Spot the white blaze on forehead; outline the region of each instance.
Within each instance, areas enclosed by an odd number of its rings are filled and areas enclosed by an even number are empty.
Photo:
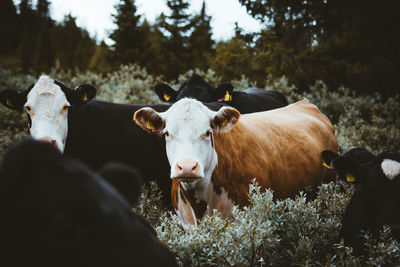
[[[207,131],[211,131],[211,120],[215,113],[209,109],[197,100],[185,98],[177,102],[161,116],[165,121],[165,127],[164,131],[168,132],[170,137],[166,137],[166,149],[169,162],[171,166],[171,177],[175,177],[175,169],[174,167],[178,161],[185,160],[191,160],[199,164],[199,177],[209,178],[217,163],[217,156],[215,151],[211,146],[210,141],[205,139],[203,136]]]
[[[65,97],[65,95],[61,89],[50,76],[42,75],[31,90],[28,95],[28,99],[32,97],[40,97],[40,95],[50,95],[62,97]]]
[[[381,163],[381,167],[384,174],[391,180],[392,180],[400,174],[400,162],[395,161],[395,160],[386,159]]]
[[[67,112],[62,112],[64,105],[70,106],[70,104],[67,100],[65,93],[61,89],[59,85],[55,84],[55,80],[47,76],[41,76],[29,93],[27,97],[27,103],[24,105],[30,107],[32,112],[31,115],[32,125],[29,132],[34,139],[41,139],[45,138],[55,140],[59,149],[63,152],[68,130]]]
[[[166,128],[170,134],[175,135],[177,134],[181,136],[185,135],[198,136],[204,133],[208,129],[210,129],[210,121],[214,114],[214,112],[210,110],[200,102],[193,99],[185,98],[177,102],[169,109],[165,113]]]

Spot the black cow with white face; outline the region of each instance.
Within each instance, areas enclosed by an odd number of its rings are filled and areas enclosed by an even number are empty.
[[[2,212],[0,223],[1,248],[0,266],[177,266],[173,254],[157,239],[155,231],[145,219],[131,212],[130,205],[116,190],[99,175],[80,163],[64,156],[52,145],[46,142],[27,140],[17,145],[5,155],[0,172],[0,208]],[[137,174],[133,173],[131,178],[135,179]],[[123,169],[125,173],[130,171]]]
[[[279,92],[270,90],[263,90],[255,88],[250,88],[243,91],[234,91],[232,83],[222,83],[216,89],[199,76],[195,74],[190,79],[183,83],[179,90],[176,91],[166,84],[162,83],[155,86],[155,90],[160,99],[167,102],[172,103],[186,97],[195,99],[204,102],[220,102],[238,109],[242,113],[249,113],[274,109],[288,105],[288,102],[284,95]]]
[[[355,256],[363,253],[364,243],[364,239],[362,236],[362,231],[369,231],[375,233],[382,229],[383,225],[387,225],[391,226],[393,234],[396,239],[400,240],[400,153],[392,152],[384,152],[376,157],[372,160],[362,164],[349,157],[338,157],[334,159],[332,163],[335,169],[341,172],[354,176],[359,183],[355,191],[347,208],[342,224],[341,237],[343,237],[345,244],[353,247]]]
[[[90,85],[80,85],[73,89],[67,87],[63,84],[47,76],[41,76],[37,82],[26,90],[20,93],[14,90],[5,90],[0,93],[0,102],[9,108],[20,111],[25,110],[30,119],[30,133],[33,138],[51,142],[66,155],[80,160],[93,169],[98,170],[109,162],[121,163],[138,169],[145,179],[155,179],[161,187],[166,204],[170,204],[170,198],[171,182],[169,176],[170,169],[165,152],[165,145],[163,140],[153,135],[149,135],[133,122],[133,113],[143,107],[148,106],[160,112],[168,109],[171,105],[146,105],[118,104],[92,100],[96,93],[96,89]]]
[[[343,154],[342,156],[330,150],[326,150],[322,152],[322,157],[324,161],[324,166],[330,169],[335,169],[332,163],[334,159],[341,157],[344,158],[348,158],[360,164],[364,164],[374,159],[375,157],[371,152],[364,148],[360,147],[356,147],[351,149]],[[342,172],[341,170],[336,170],[337,175],[339,180],[346,181],[349,183],[357,184],[360,182],[356,178],[349,173]]]

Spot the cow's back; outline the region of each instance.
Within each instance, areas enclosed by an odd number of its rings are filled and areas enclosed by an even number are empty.
[[[269,111],[242,115],[236,125],[228,133],[215,133],[215,145],[218,156],[218,164],[213,174],[212,181],[215,187],[215,193],[219,193],[221,186],[227,191],[229,198],[238,204],[245,205],[247,201],[248,186],[251,179],[256,178],[261,186],[272,189],[276,198],[293,197],[306,186],[311,186],[320,184],[327,171],[322,165],[321,151],[328,149],[337,152],[337,143],[331,122],[321,113],[315,105],[310,104],[307,99],[285,107]]]

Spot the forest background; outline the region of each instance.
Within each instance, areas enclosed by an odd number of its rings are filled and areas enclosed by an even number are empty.
[[[4,38],[0,45],[0,67],[21,74],[36,74],[49,72],[52,67],[57,65],[66,70],[106,73],[117,70],[122,65],[133,63],[147,70],[150,75],[162,77],[164,81],[176,80],[180,74],[194,69],[206,71],[211,68],[223,81],[238,80],[244,76],[256,86],[263,87],[272,81],[283,76],[300,91],[305,91],[318,80],[322,80],[330,90],[336,91],[341,86],[348,87],[360,94],[380,93],[384,98],[400,93],[400,27],[396,26],[400,13],[395,1],[387,0],[378,1],[310,0],[279,1],[275,0],[238,0],[246,9],[248,13],[263,25],[262,31],[249,33],[236,26],[234,36],[228,41],[217,41],[212,39],[211,16],[207,15],[205,3],[196,15],[188,13],[189,0],[165,0],[170,11],[168,15],[161,13],[152,25],[137,10],[134,0],[121,0],[115,7],[113,18],[116,28],[108,34],[113,43],[110,47],[102,41],[98,42],[84,29],[77,26],[75,17],[68,15],[59,23],[50,16],[51,0],[38,0],[34,7],[31,0],[21,0],[17,6],[12,0],[1,0],[0,5],[0,35]]]

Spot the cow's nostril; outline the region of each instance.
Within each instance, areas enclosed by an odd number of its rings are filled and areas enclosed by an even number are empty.
[[[192,171],[193,171],[198,167],[198,163],[196,162],[194,166],[192,167]]]
[[[182,168],[178,163],[177,165],[178,169],[181,170],[182,170]]]

